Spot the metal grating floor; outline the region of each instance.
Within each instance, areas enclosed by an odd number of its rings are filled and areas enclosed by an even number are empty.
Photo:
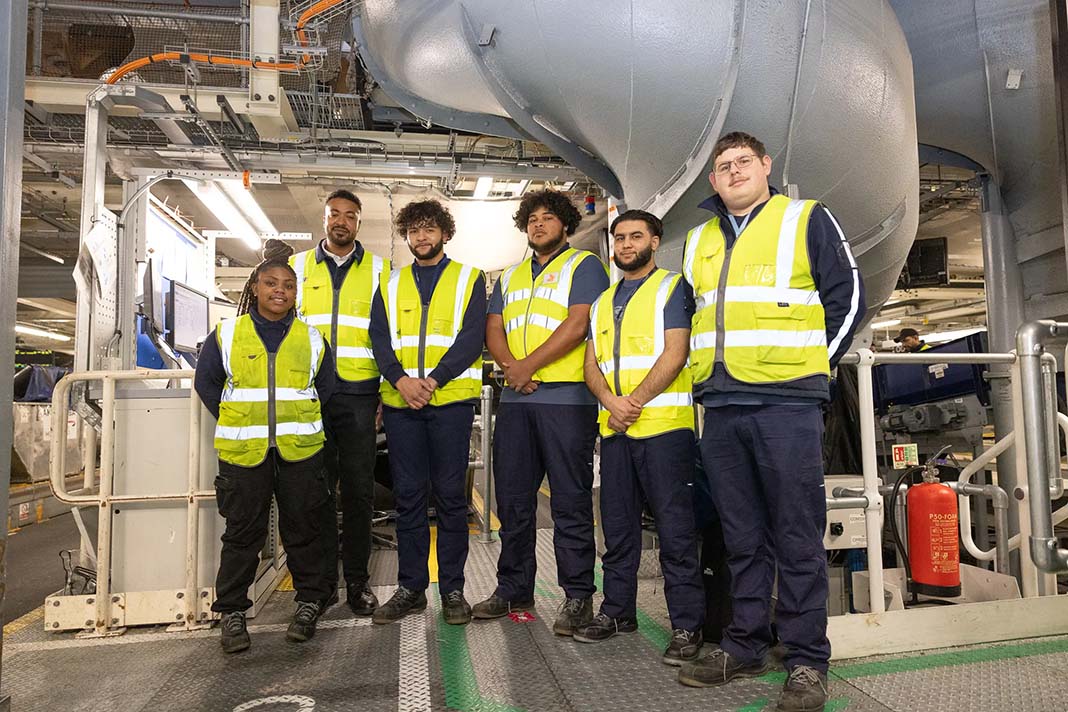
[[[3,688],[20,712],[63,710],[190,711],[342,712],[346,710],[522,712],[654,710],[755,711],[772,710],[785,674],[780,671],[717,689],[690,689],[676,683],[676,671],[658,660],[669,634],[661,584],[654,578],[639,583],[640,632],[593,646],[554,636],[550,627],[560,600],[549,530],[538,531],[538,582],[533,622],[518,623],[505,619],[455,627],[442,624],[435,594],[426,613],[389,626],[372,626],[367,619],[353,619],[344,604],[327,611],[316,638],[304,645],[287,644],[283,636],[292,608],[292,592],[277,592],[250,625],[254,645],[248,653],[227,657],[218,649],[217,630],[174,635],[157,630],[130,631],[122,637],[92,640],[45,633],[34,614],[8,628],[3,653]],[[849,661],[832,667],[830,711],[872,712],[1068,710],[1068,637]],[[467,597],[475,602],[493,591],[498,544],[483,545],[473,538],[467,570]],[[397,553],[383,550],[375,552],[371,579],[381,599],[391,594]]]

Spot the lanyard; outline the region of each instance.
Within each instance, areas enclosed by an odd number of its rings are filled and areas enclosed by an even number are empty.
[[[737,238],[742,234],[752,216],[752,211],[744,217],[740,224],[734,215],[728,214],[728,217],[734,229],[735,235]]]

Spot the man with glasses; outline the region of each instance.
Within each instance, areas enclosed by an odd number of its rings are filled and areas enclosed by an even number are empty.
[[[822,456],[822,404],[829,400],[829,374],[848,347],[865,311],[862,281],[844,234],[829,210],[813,200],[790,200],[768,185],[772,162],[760,140],[739,131],[720,138],[713,150],[713,170],[709,178],[716,195],[701,204],[713,217],[688,232],[682,269],[696,296],[690,359],[695,394],[706,410],[700,449],[713,499],[721,518],[730,571],[733,618],[716,650],[680,670],[679,681],[690,686],[720,686],[735,678],[759,676],[768,670],[767,654],[772,638],[769,616],[773,581],[778,570],[777,631],[788,652],[784,659],[788,675],[776,709],[792,712],[825,709],[830,646],[826,636],[828,583],[823,539],[826,517]]]

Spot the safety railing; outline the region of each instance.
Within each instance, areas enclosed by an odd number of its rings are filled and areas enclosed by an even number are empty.
[[[112,605],[118,602],[110,590],[112,515],[114,505],[132,502],[150,502],[185,501],[187,506],[187,522],[185,560],[184,624],[190,628],[198,622],[199,526],[199,500],[215,498],[214,490],[200,490],[200,420],[202,408],[200,400],[194,395],[190,396],[189,421],[189,446],[187,466],[187,489],[183,492],[147,495],[114,494],[116,384],[121,381],[172,380],[191,380],[194,372],[186,370],[139,370],[120,371],[78,372],[66,376],[57,383],[52,398],[52,424],[53,440],[50,456],[50,484],[55,497],[62,502],[72,505],[93,505],[99,508],[97,539],[97,586],[94,598],[95,614],[93,625],[95,634],[106,635],[113,624]],[[100,381],[102,385],[100,446],[101,450],[99,488],[95,494],[73,494],[67,490],[65,478],[65,448],[55,444],[56,433],[64,433],[71,388],[76,382]]]
[[[493,542],[491,524],[493,460],[492,455],[493,411],[493,388],[487,385],[482,387],[481,396],[481,451],[482,459],[480,464],[483,470],[483,494],[481,520],[480,542],[489,543]]]

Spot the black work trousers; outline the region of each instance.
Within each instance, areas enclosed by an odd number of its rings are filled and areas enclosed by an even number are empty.
[[[215,486],[219,512],[226,520],[220,564],[216,580],[216,597],[211,610],[220,613],[248,610],[252,604],[247,593],[255,578],[259,560],[268,532],[272,493],[278,503],[279,527],[298,602],[317,602],[326,597],[328,588],[324,585],[320,525],[328,499],[321,452],[300,462],[289,462],[280,457],[276,449],[271,447],[263,463],[254,467],[243,467],[220,461]]]
[[[340,486],[342,519],[340,548],[345,581],[349,585],[364,585],[369,579],[368,565],[371,548],[374,493],[374,472],[376,453],[376,432],[375,423],[379,399],[378,394],[356,395],[339,393],[333,395],[325,405],[324,420],[326,432],[324,455],[330,501],[322,525],[326,585],[329,592],[337,587],[339,577],[337,563],[339,546],[335,494]]]

